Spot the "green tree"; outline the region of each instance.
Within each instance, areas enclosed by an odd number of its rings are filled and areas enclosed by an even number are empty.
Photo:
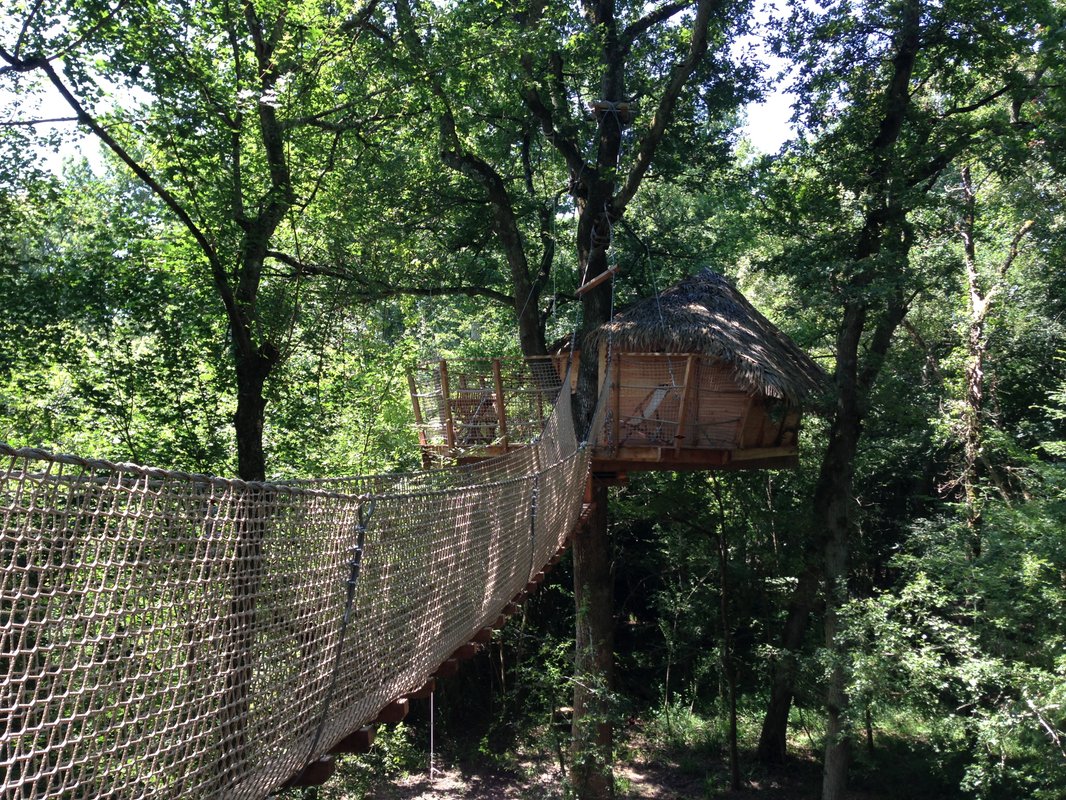
[[[1051,48],[1038,48],[1041,27],[1054,20],[1050,7],[1016,3],[925,3],[920,0],[903,0],[887,4],[831,4],[819,11],[797,5],[779,41],[797,67],[798,115],[811,139],[797,145],[781,165],[788,177],[777,194],[784,225],[800,225],[807,244],[791,251],[788,261],[807,296],[821,299],[830,315],[834,348],[834,389],[827,446],[814,493],[814,515],[819,532],[809,568],[802,573],[791,603],[782,645],[785,652],[797,649],[821,579],[826,585],[825,637],[830,659],[824,799],[839,798],[845,783],[848,758],[846,671],[837,646],[838,610],[847,599],[848,549],[858,523],[853,494],[856,458],[872,391],[898,328],[927,281],[911,251],[920,234],[914,212],[929,202],[945,169],[958,157],[990,139],[1016,131]],[[768,760],[783,756],[792,670],[787,659],[779,667],[760,743],[760,754]],[[815,231],[802,222],[818,218]]]
[[[545,353],[545,316],[540,299],[553,278],[556,218],[567,206],[575,213],[576,284],[595,279],[607,271],[613,234],[655,164],[669,174],[679,165],[678,152],[664,146],[670,132],[677,141],[700,142],[715,133],[718,114],[734,109],[746,74],[728,65],[726,45],[746,11],[746,3],[708,1],[647,4],[610,1],[579,4],[533,2],[489,12],[483,3],[459,3],[445,9],[400,0],[396,4],[397,31],[408,56],[414,85],[424,94],[442,163],[480,190],[488,213],[488,226],[506,265],[522,351],[528,356]],[[607,487],[596,486],[597,514],[575,540],[575,601],[580,611],[576,652],[573,779],[580,797],[605,797],[611,794],[610,763],[612,736],[608,707],[613,668],[612,617],[606,522]],[[612,286],[605,282],[582,296],[581,336],[603,323],[611,314]],[[597,358],[581,361],[577,404],[579,429],[588,428],[596,398]]]
[[[96,137],[147,187],[189,238],[186,256],[213,289],[227,325],[236,394],[234,417],[239,474],[248,480],[265,477],[264,441],[265,383],[283,357],[286,332],[298,302],[301,274],[275,277],[264,268],[271,260],[284,262],[302,247],[296,219],[330,203],[339,165],[358,149],[355,134],[367,128],[362,102],[376,91],[372,60],[360,41],[377,4],[334,10],[313,5],[204,2],[189,6],[164,3],[115,5],[64,1],[7,8],[0,55],[3,77],[14,92],[33,91],[36,77],[64,98],[82,127]]]

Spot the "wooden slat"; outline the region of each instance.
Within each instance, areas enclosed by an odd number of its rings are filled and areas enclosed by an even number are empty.
[[[693,354],[688,354],[686,363],[682,393],[675,436],[675,452],[680,450],[683,444],[685,425],[690,411],[691,398],[694,393],[691,388],[695,375],[694,365],[698,362]]]
[[[383,724],[396,723],[401,721],[406,717],[409,710],[409,704],[407,699],[403,698],[392,702],[379,711],[372,724]]]
[[[331,748],[331,752],[337,754],[360,754],[369,752],[373,743],[375,736],[375,728],[372,726],[365,726],[355,731],[344,738]]]
[[[459,661],[464,661],[473,658],[481,650],[480,645],[472,642],[462,645],[456,649],[450,658]]]
[[[282,788],[310,787],[323,785],[336,771],[336,761],[330,756],[325,756],[308,765],[302,771],[287,782]]]
[[[442,411],[444,415],[445,431],[446,442],[449,449],[455,449],[455,431],[450,402],[447,365],[446,361],[442,360],[439,363],[441,389],[442,395]]]
[[[495,399],[498,427],[501,446],[504,453],[508,452],[508,435],[506,417],[506,407],[504,391],[502,379],[500,359],[496,358],[492,362],[493,378],[496,396]]]
[[[439,665],[437,669],[433,674],[433,678],[446,678],[451,677],[458,673],[459,667],[459,662],[454,659],[447,659]]]
[[[412,700],[419,700],[428,698],[435,690],[436,686],[436,680],[433,678],[429,678],[423,686],[416,690],[407,694],[405,699]]]

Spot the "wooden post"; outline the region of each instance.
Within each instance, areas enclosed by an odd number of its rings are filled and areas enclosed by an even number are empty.
[[[612,424],[612,454],[616,454],[620,445],[620,381],[622,353],[614,353],[613,376],[611,384]]]
[[[604,282],[615,275],[618,270],[618,265],[611,265],[605,271],[588,281],[576,290],[575,297],[580,298],[586,293]]]
[[[684,426],[690,412],[691,400],[693,393],[691,385],[695,376],[695,358],[694,354],[688,354],[686,362],[684,382],[680,404],[677,428],[675,434],[675,453],[679,451],[682,445]]]
[[[538,418],[537,420],[538,432],[540,427],[542,427],[545,420],[543,402],[543,391],[541,381],[538,379],[535,366],[535,360],[528,358],[526,360],[526,368],[529,370],[536,397]],[[528,432],[525,435],[527,442],[529,437]]]
[[[494,358],[492,364],[494,386],[496,397],[496,409],[498,426],[502,447],[505,454],[508,450],[508,435],[506,417],[506,407],[502,380],[500,359]]]
[[[445,360],[439,361],[440,380],[442,399],[442,414],[444,425],[446,443],[449,449],[455,449],[455,433],[450,401],[447,364]]]
[[[414,415],[418,429],[418,433],[420,446],[424,447],[428,445],[424,424],[424,420],[421,411],[420,402],[418,397],[417,386],[411,371],[407,371],[407,376],[412,403]]]

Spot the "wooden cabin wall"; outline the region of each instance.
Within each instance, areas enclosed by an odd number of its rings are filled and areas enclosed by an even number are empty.
[[[783,401],[765,397],[759,397],[754,399],[740,439],[740,447],[744,449],[753,448],[780,447],[792,446],[796,444],[800,417],[799,409],[789,407]]]
[[[735,449],[739,443],[741,430],[752,404],[752,399],[748,392],[737,385],[731,368],[720,360],[704,357],[700,363],[693,414],[683,443],[685,447],[720,449]]]

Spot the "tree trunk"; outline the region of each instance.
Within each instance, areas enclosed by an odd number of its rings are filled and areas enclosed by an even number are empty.
[[[729,608],[730,600],[728,574],[729,555],[724,526],[725,518],[724,509],[718,524],[718,542],[720,577],[720,616],[722,629],[721,652],[723,668],[725,673],[728,695],[727,699],[729,716],[729,755],[730,783],[732,791],[741,791],[742,785],[739,761],[737,718],[737,667],[730,630]],[[722,502],[720,494],[716,491],[720,506]]]
[[[849,537],[854,521],[854,501],[852,494],[855,459],[862,426],[862,398],[860,394],[858,352],[867,319],[866,303],[852,299],[845,306],[843,319],[837,336],[836,371],[836,410],[814,495],[814,516],[825,536],[825,578],[826,584],[825,645],[832,663],[827,688],[827,723],[822,800],[839,800],[845,788],[850,755],[846,713],[846,674],[842,664],[837,638],[838,623],[837,610],[847,599],[847,561]],[[871,250],[859,252],[858,262],[877,250],[877,236],[863,237],[870,245]],[[891,336],[882,341],[876,335],[871,347],[882,346],[886,352]],[[869,355],[879,364],[884,352]]]
[[[575,595],[577,616],[572,753],[572,782],[578,800],[600,800],[613,796],[612,756],[613,728],[610,697],[613,690],[613,656],[614,622],[607,519],[608,494],[606,485],[593,480],[593,498],[596,508],[585,529],[575,537],[573,547]],[[610,229],[606,212],[614,185],[594,179],[586,184],[588,194],[578,204],[577,248],[586,281],[607,270]],[[596,435],[590,429],[600,391],[599,354],[582,348],[574,406],[578,437]],[[583,323],[579,341],[583,342],[586,335],[610,319],[613,289],[611,280],[582,295]]]
[[[254,676],[254,653],[256,633],[256,603],[261,581],[263,543],[269,523],[266,508],[269,498],[265,487],[256,487],[249,491],[243,504],[234,561],[229,617],[232,622],[226,662],[226,684],[221,722],[222,740],[222,757],[220,763],[222,794],[226,794],[244,770],[249,746],[247,729],[251,707],[251,687]],[[245,481],[265,481],[265,458],[263,439],[266,401],[264,395],[265,382],[277,361],[277,351],[268,343],[258,347],[234,348],[238,398],[234,419],[238,456],[238,474]],[[238,341],[249,342],[247,337],[239,337]]]
[[[576,532],[573,545],[574,589],[577,612],[571,757],[571,782],[576,796],[582,800],[607,800],[614,796],[612,775],[613,741],[612,713],[614,620],[607,523],[608,490],[605,484],[592,480],[592,500],[595,506],[588,523]]]
[[[264,395],[265,382],[277,360],[256,351],[251,353],[235,353],[235,360],[237,392],[237,405],[233,420],[236,437],[238,461],[238,474],[241,479],[249,481],[264,481],[266,472],[265,457],[263,441],[266,401]]]

